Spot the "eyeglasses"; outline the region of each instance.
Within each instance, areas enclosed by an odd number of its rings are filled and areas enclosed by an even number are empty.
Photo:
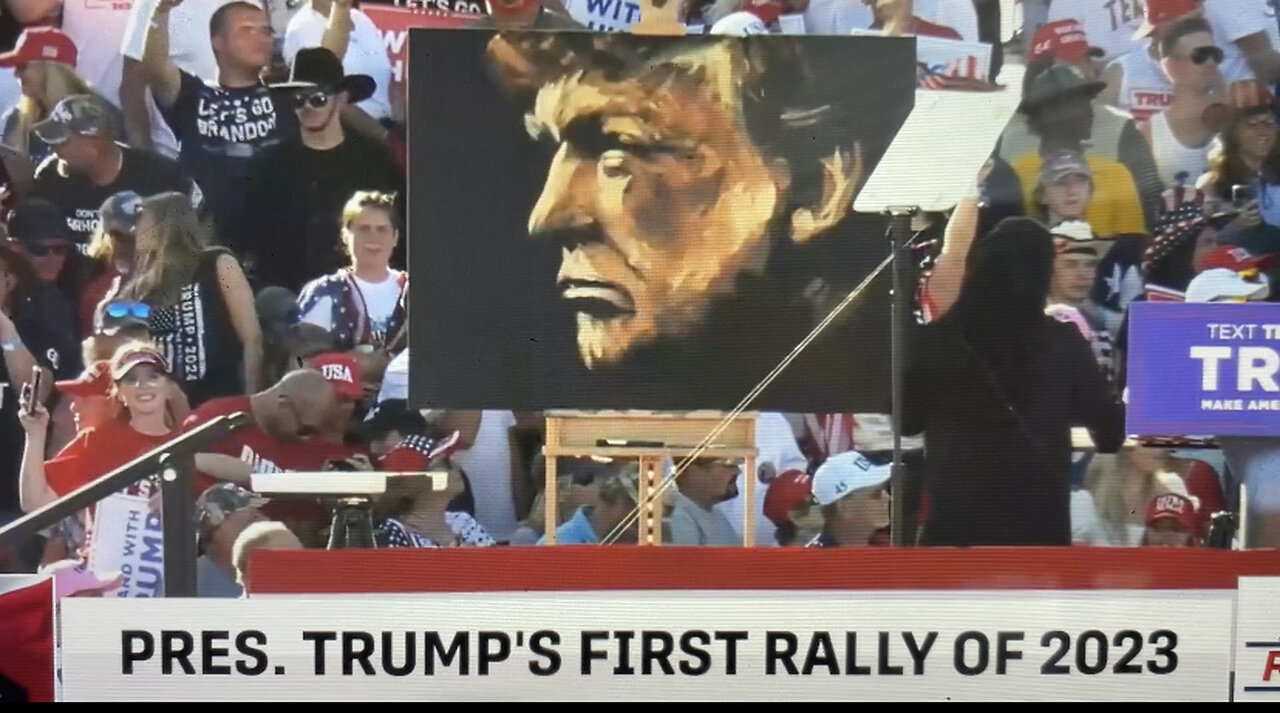
[[[1189,58],[1194,64],[1201,65],[1212,59],[1215,64],[1221,65],[1225,56],[1223,50],[1216,46],[1202,46],[1196,48],[1190,53]]]
[[[105,312],[106,316],[116,319],[123,319],[127,317],[133,317],[142,320],[149,320],[151,313],[151,309],[148,304],[139,302],[112,302],[107,305]]]
[[[292,100],[295,109],[301,109],[307,106],[317,109],[324,108],[330,102],[330,97],[326,92],[320,91],[314,92],[300,92],[293,95]]]
[[[1260,129],[1275,130],[1277,125],[1276,120],[1267,115],[1263,115],[1245,122],[1245,126],[1251,129]]]

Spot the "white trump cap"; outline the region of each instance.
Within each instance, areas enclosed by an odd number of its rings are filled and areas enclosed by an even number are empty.
[[[830,457],[815,472],[812,484],[812,493],[819,506],[829,505],[856,490],[881,485],[890,479],[890,465],[876,466],[861,454],[853,450]]]

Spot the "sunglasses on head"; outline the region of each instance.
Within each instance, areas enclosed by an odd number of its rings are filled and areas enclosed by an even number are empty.
[[[1194,64],[1201,65],[1212,59],[1215,64],[1221,64],[1224,59],[1224,51],[1220,48],[1216,46],[1203,46],[1195,48],[1190,54],[1189,57]]]
[[[114,319],[122,319],[130,316],[142,320],[149,320],[151,309],[148,304],[137,302],[110,302],[105,309],[105,315]]]
[[[299,92],[294,94],[292,98],[293,105],[295,109],[301,109],[307,106],[317,109],[325,108],[330,100],[330,95],[324,91],[314,91],[312,92]]]

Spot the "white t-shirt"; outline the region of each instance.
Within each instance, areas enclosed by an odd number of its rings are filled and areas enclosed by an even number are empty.
[[[78,53],[76,71],[107,99],[118,105],[123,63],[120,48],[129,22],[132,0],[116,0],[112,2],[101,0],[64,0],[63,6],[62,31],[75,43]]]
[[[764,501],[768,486],[759,480],[759,471],[769,464],[777,475],[792,469],[804,471],[808,464],[799,447],[792,427],[783,413],[761,412],[757,418],[755,438],[758,452],[756,473],[741,472],[737,480],[738,496],[714,506],[727,520],[741,541],[745,511],[746,477],[755,477],[755,546],[773,546],[777,544],[775,536],[776,526],[764,514]]]
[[[398,304],[401,294],[399,271],[389,270],[387,278],[378,283],[368,282],[358,277],[354,277],[355,284],[359,291],[355,298],[364,300],[366,319],[370,320],[374,332],[385,334],[388,323]],[[313,308],[301,317],[301,321],[316,325],[326,330],[332,330],[332,298],[326,297],[317,301]]]
[[[469,479],[475,503],[475,518],[495,540],[508,540],[518,528],[515,512],[512,485],[512,470],[509,431],[517,422],[512,411],[487,410],[482,413],[481,422],[472,447],[456,455],[453,459],[466,473]]]
[[[817,35],[847,35],[856,29],[867,29],[874,23],[874,17],[871,10],[859,0],[812,0],[803,14],[806,34]]]
[[[570,17],[590,30],[596,31],[613,32],[627,31],[640,20],[641,3],[637,0],[563,0],[563,4]]]
[[[408,399],[409,361],[409,349],[405,348],[389,362],[384,374],[383,379],[377,398],[378,403],[391,399]]]
[[[361,10],[352,9],[351,16],[353,27],[343,63],[344,71],[348,74],[362,74],[370,76],[377,85],[372,97],[357,105],[376,120],[390,117],[390,85],[392,81],[392,66],[381,36],[373,22]],[[283,54],[286,61],[291,65],[300,49],[320,46],[329,19],[309,6],[299,9],[289,22],[284,39]]]
[[[180,70],[202,79],[216,80],[218,74],[217,62],[213,52],[209,30],[210,20],[218,8],[236,0],[186,0],[169,12],[169,42],[170,58]],[[133,0],[127,27],[119,50],[125,56],[140,61],[144,55],[146,34],[158,0]],[[147,90],[153,141],[156,149],[171,156],[177,156],[178,142]]]
[[[915,0],[913,7],[914,16],[932,23],[952,28],[967,42],[979,43],[978,20],[976,10],[972,2],[957,2],[953,0]]]
[[[1110,64],[1119,66],[1123,74],[1118,97],[1118,107],[1127,111],[1136,120],[1144,120],[1165,109],[1172,103],[1173,94],[1172,83],[1162,69],[1159,62],[1149,54],[1150,41],[1147,41],[1141,48],[1121,56]]]
[[[1052,0],[1048,13],[1047,22],[1065,19],[1075,19],[1083,25],[1089,44],[1105,50],[1104,61],[1109,61],[1138,47],[1131,37],[1144,22],[1143,4],[1138,0]]]
[[[1259,32],[1265,32],[1273,50],[1280,51],[1280,29],[1277,25],[1274,11],[1266,0],[1203,0],[1204,17],[1210,24],[1214,41],[1224,52],[1224,60],[1220,67],[1223,78],[1229,82],[1251,79],[1256,77],[1235,42],[1240,39]]]

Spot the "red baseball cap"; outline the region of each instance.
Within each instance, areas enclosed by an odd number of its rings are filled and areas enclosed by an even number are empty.
[[[338,353],[320,354],[311,360],[313,368],[320,372],[333,386],[338,395],[358,400],[364,398],[364,390],[360,378],[361,371],[359,361],[353,355]]]
[[[55,388],[61,393],[74,397],[82,397],[105,396],[109,395],[113,382],[110,373],[110,365],[108,361],[102,360],[93,363],[87,368],[76,379],[64,380],[55,382]]]
[[[12,51],[0,55],[0,67],[11,68],[41,60],[60,63],[75,68],[79,54],[76,46],[68,35],[53,27],[33,27],[22,31]]]
[[[412,435],[407,437],[379,461],[379,470],[389,472],[426,472],[431,462],[441,457],[449,455],[461,447],[460,434],[456,430],[443,438],[435,439],[421,435]]]
[[[1201,8],[1196,0],[1146,0],[1144,22],[1132,36],[1133,41],[1143,39],[1151,35],[1159,25],[1173,21],[1197,11]]]
[[[1175,519],[1188,533],[1197,534],[1201,523],[1196,512],[1196,506],[1189,498],[1177,493],[1168,492],[1156,496],[1149,501],[1145,521],[1148,526],[1162,519]]]
[[[1045,56],[1050,56],[1059,61],[1066,63],[1079,63],[1089,57],[1102,57],[1106,52],[1100,48],[1090,46],[1084,28],[1077,20],[1068,18],[1047,23],[1039,28],[1033,36],[1029,52],[1029,59],[1033,61]]]
[[[110,361],[110,378],[114,381],[118,381],[124,378],[134,367],[144,364],[150,364],[165,374],[169,374],[169,366],[163,354],[153,347],[144,345],[134,346],[125,345],[118,350]]]
[[[790,512],[796,508],[811,501],[812,476],[798,470],[789,470],[779,475],[768,483],[763,506],[763,514],[778,527],[783,527],[790,522]]]
[[[1202,271],[1221,268],[1228,269],[1234,272],[1239,272],[1253,269],[1264,270],[1273,264],[1276,256],[1272,254],[1256,256],[1244,248],[1235,246],[1219,246],[1202,257]]]

